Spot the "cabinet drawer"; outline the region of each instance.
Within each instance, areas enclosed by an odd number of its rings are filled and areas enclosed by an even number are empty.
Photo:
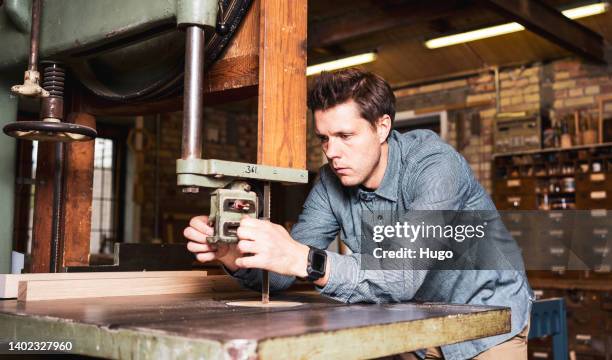
[[[576,195],[576,204],[578,208],[583,209],[612,209],[612,191],[604,190],[593,190],[591,191],[578,191]]]
[[[505,179],[495,180],[493,185],[495,194],[504,195],[510,195],[514,194],[521,195],[531,195],[535,193],[535,180],[526,178],[518,178],[516,179]]]

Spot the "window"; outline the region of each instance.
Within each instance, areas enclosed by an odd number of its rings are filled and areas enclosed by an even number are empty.
[[[417,129],[428,129],[434,131],[444,140],[448,140],[447,135],[448,130],[447,127],[447,112],[445,111],[421,114],[417,114],[413,111],[404,111],[396,113],[394,124],[394,129],[395,129],[402,133]]]
[[[116,207],[118,203],[116,196],[116,150],[112,139],[97,137],[95,141],[94,164],[93,195],[90,244],[90,253],[112,253],[113,242],[117,240],[117,234]],[[35,191],[34,180],[36,176],[38,142],[34,141],[32,144],[31,179],[24,179],[20,181],[31,184],[30,188],[28,205],[27,252],[31,253]]]
[[[95,138],[94,166],[93,194],[90,248],[90,253],[112,253],[112,244],[117,238],[117,234],[115,216],[116,197],[115,186],[115,152],[113,140],[105,138]]]

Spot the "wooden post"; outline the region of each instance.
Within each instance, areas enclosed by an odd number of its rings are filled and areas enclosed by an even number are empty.
[[[32,251],[31,249],[32,260],[29,272],[38,273],[43,273],[50,272],[50,266],[51,246],[53,207],[54,171],[56,159],[55,156],[55,143],[46,141],[39,141],[38,146],[36,176],[35,198],[33,218]]]
[[[32,163],[33,141],[19,140],[17,142],[18,149],[17,154],[16,176],[18,180],[15,186],[14,217],[13,228],[13,250],[23,253],[27,253],[27,246],[32,185],[27,180],[32,178]]]
[[[306,169],[306,37],[307,31],[307,1],[301,0],[292,1],[280,0],[260,0],[254,2],[252,6],[259,7],[260,14],[259,49],[258,132],[258,164]]]
[[[92,208],[94,155],[95,141],[87,141],[83,142],[75,142],[66,144],[64,167],[63,214],[61,226],[63,230],[62,266],[85,266],[89,265],[91,223]],[[68,118],[68,122],[79,124],[95,128],[97,123],[92,115],[85,113],[71,113]]]

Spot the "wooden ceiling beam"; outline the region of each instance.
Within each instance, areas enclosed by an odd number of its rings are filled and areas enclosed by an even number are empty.
[[[466,1],[439,1],[435,2],[417,1],[408,5],[402,4],[387,6],[379,6],[373,7],[371,12],[363,11],[356,11],[340,18],[336,17],[322,21],[309,23],[308,30],[308,48],[313,49],[334,46],[346,41],[374,33],[418,22],[428,21],[450,15]]]
[[[479,1],[508,19],[519,23],[531,31],[545,38],[561,47],[578,55],[586,59],[600,63],[605,63],[604,50],[604,41],[602,36],[579,23],[564,16],[561,12],[554,8],[549,6],[540,0],[481,0]]]

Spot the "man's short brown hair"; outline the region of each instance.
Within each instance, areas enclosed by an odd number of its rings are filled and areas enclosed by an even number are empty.
[[[369,121],[372,126],[376,126],[376,121],[385,114],[389,115],[392,124],[395,116],[395,96],[389,84],[381,77],[373,73],[354,68],[350,68],[332,72],[322,72],[316,80],[314,86],[310,89],[308,97],[308,107],[314,112],[318,110],[326,110],[347,101],[352,100],[358,105],[360,111],[360,115],[365,119]]]

